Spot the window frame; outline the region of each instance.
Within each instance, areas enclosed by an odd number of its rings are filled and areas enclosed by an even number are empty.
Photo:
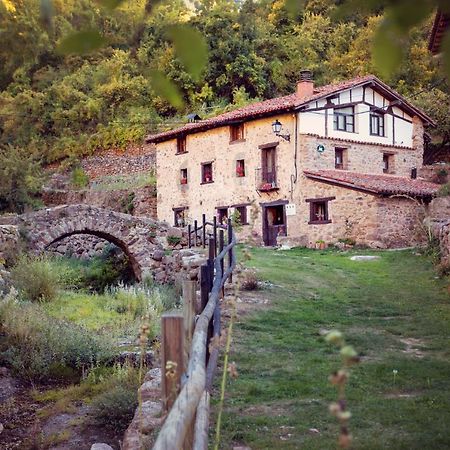
[[[180,169],[180,184],[183,185],[187,185],[188,183],[188,170],[187,168],[184,168]],[[184,184],[183,181],[181,181],[185,179],[186,181]],[[183,176],[184,175],[186,176]]]
[[[172,208],[174,215],[174,227],[178,228],[182,228],[186,226],[186,220],[185,213],[188,209],[187,205],[183,207],[174,207]],[[179,224],[178,221],[179,216],[177,216],[181,213],[182,213],[183,223],[183,225]]]
[[[236,176],[237,178],[241,178],[246,176],[245,165],[245,159],[240,159],[236,160]],[[240,174],[239,172],[241,171],[242,173]]]
[[[239,226],[240,225],[247,225],[249,224],[248,219],[248,214],[247,207],[248,209],[248,204],[239,204],[237,205],[233,205],[233,207],[235,211],[239,212],[240,216]],[[240,210],[244,211],[243,212],[243,214],[242,214]]]
[[[370,135],[373,136],[386,137],[385,130],[385,115],[381,113],[372,111],[369,116]],[[375,131],[373,127],[373,123],[374,119],[376,123],[376,129]]]
[[[199,184],[209,184],[214,183],[213,166],[213,161],[209,161],[207,162],[202,162],[201,165],[201,183]],[[206,167],[209,166],[210,166],[210,181],[206,181]]]
[[[231,124],[229,128],[230,132],[230,143],[234,143],[241,142],[245,141],[245,133],[244,122],[238,122],[240,123]]]
[[[340,170],[346,170],[347,168],[347,163],[346,159],[347,153],[347,148],[339,147],[335,147],[334,166],[335,169]],[[341,164],[337,163],[337,154],[340,153],[341,159]]]
[[[335,131],[339,131],[355,133],[355,106],[346,106],[339,108],[335,108],[333,112],[333,126]],[[351,113],[343,112],[338,112],[345,109],[351,109]],[[341,125],[341,120],[343,120],[343,128]],[[349,120],[351,117],[351,121]]]
[[[176,155],[178,155],[188,153],[187,148],[187,141],[186,136],[180,136],[178,137],[177,138],[177,146]]]
[[[319,225],[332,223],[329,212],[329,202],[336,199],[334,197],[327,197],[323,198],[312,198],[304,200],[310,205],[309,218],[308,224]],[[323,204],[324,210],[324,219],[317,219],[316,208],[320,205],[318,204]]]
[[[228,221],[229,215],[229,206],[219,206],[215,208],[216,210],[217,223],[219,224],[226,225]],[[223,218],[226,217],[226,220],[224,224]],[[226,212],[224,215],[223,212],[226,211]]]
[[[394,174],[395,172],[395,153],[383,152],[382,155],[382,163],[383,173],[386,174]],[[385,166],[385,162],[387,163]]]

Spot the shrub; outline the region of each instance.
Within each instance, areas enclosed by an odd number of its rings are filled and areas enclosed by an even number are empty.
[[[137,372],[132,369],[126,368],[119,368],[119,371],[124,373],[124,376],[116,375],[107,380],[108,389],[93,400],[92,405],[92,413],[94,421],[98,425],[115,431],[121,433],[125,431],[132,419],[136,408],[138,404],[138,397],[137,392],[139,385],[139,378]]]
[[[56,296],[58,288],[58,276],[53,269],[53,265],[47,257],[37,257],[21,256],[11,271],[12,281],[24,299],[34,302],[37,301],[50,301]]]
[[[168,236],[167,239],[168,244],[172,246],[176,246],[177,245],[181,242],[181,238],[177,236]]]
[[[89,177],[86,173],[82,167],[78,166],[72,170],[71,177],[71,182],[74,187],[79,188],[84,188],[88,186],[89,182]]]
[[[33,197],[41,190],[44,179],[39,162],[28,152],[22,149],[10,146],[0,147],[0,211],[10,211],[22,213],[27,206],[33,207],[37,205],[37,200]]]
[[[246,270],[243,274],[241,284],[241,289],[249,291],[253,290],[257,290],[259,288],[258,279],[256,272],[257,271],[251,270]]]
[[[446,183],[439,188],[437,195],[440,197],[445,197],[450,196],[450,183]]]
[[[12,299],[0,303],[0,330],[4,337],[4,348],[0,348],[0,362],[11,367],[17,375],[37,381],[49,378],[73,378],[74,374],[80,376],[83,370],[88,367],[111,359],[113,355],[110,342],[104,337],[94,335],[84,328],[67,321],[56,319],[47,315],[40,305],[29,303],[20,303]]]

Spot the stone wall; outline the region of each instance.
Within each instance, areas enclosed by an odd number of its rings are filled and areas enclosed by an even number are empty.
[[[88,175],[91,180],[101,176],[120,175],[128,175],[128,174],[154,170],[155,168],[155,146],[151,144],[144,144],[140,146],[129,146],[125,151],[115,150],[109,150],[83,159],[81,165],[84,170]]]
[[[450,164],[435,164],[423,166],[419,169],[418,174],[421,178],[423,178],[428,181],[441,184],[448,183],[450,180]]]
[[[125,189],[106,191],[82,190],[56,189],[45,189],[42,195],[42,200],[46,206],[51,207],[60,205],[85,204],[101,208],[106,208],[117,212],[128,213],[132,212],[133,215],[140,216],[144,216],[155,219],[157,215],[156,194],[154,187],[145,187],[132,190]]]
[[[0,225],[0,264],[8,266],[14,263],[18,254],[20,253],[20,236],[18,227],[14,225]]]

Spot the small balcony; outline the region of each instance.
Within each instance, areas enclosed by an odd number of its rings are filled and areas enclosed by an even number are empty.
[[[260,168],[256,169],[256,189],[261,192],[267,192],[274,191],[279,189],[279,184],[277,180],[277,168],[275,167],[270,170],[270,171],[264,168]]]

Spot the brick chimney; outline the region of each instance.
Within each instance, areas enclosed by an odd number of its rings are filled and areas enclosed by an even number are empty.
[[[314,86],[314,82],[312,78],[312,72],[309,70],[301,70],[300,73],[300,79],[297,85],[296,93],[299,98],[307,97],[313,95]]]

